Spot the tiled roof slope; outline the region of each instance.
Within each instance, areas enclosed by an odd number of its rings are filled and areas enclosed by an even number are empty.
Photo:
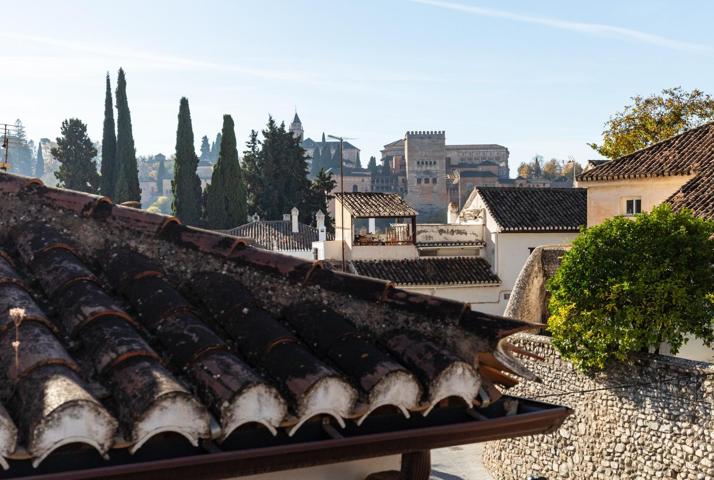
[[[228,231],[229,234],[253,240],[251,244],[257,247],[269,250],[306,250],[308,251],[312,249],[312,242],[318,241],[319,236],[318,229],[309,225],[298,223],[298,233],[292,233],[292,225],[291,221],[262,221],[251,222],[232,229]],[[333,240],[333,234],[327,234],[327,240]]]
[[[398,285],[438,285],[481,284],[496,284],[500,283],[499,277],[492,272],[489,264],[481,257],[435,257],[429,258],[394,260],[364,260],[352,262],[357,273],[375,278],[391,281]]]
[[[417,211],[408,204],[397,193],[363,192],[356,192],[350,193],[336,193],[334,196],[344,202],[344,206],[353,216],[364,217],[408,217],[417,215]]]
[[[581,226],[586,224],[587,216],[587,189],[569,188],[534,188],[512,187],[477,187],[472,194],[479,195],[483,200],[487,209],[504,232],[550,231],[557,232],[577,232]]]
[[[675,210],[686,208],[692,210],[696,216],[709,219],[714,220],[714,158],[706,167],[700,169],[697,175],[686,183],[666,201],[671,204]]]
[[[583,173],[578,177],[579,181],[595,181],[685,175],[695,174],[704,166],[710,164],[714,161],[714,122],[708,123],[614,160],[599,165]]]
[[[484,407],[501,396],[493,384],[512,385],[514,380],[503,371],[535,379],[509,352],[506,336],[534,325],[470,311],[467,304],[405,292],[384,281],[327,270],[320,262],[309,262],[250,247],[237,238],[181,225],[173,218],[112,204],[107,198],[43,186],[38,180],[0,173],[0,309],[0,466],[13,468],[30,459],[36,466],[64,444],[86,444],[105,455],[131,462],[121,451],[139,452],[162,440],[159,433],[176,432],[196,446],[210,440],[213,451],[231,446],[231,438],[263,438],[251,428],[261,428],[283,445],[313,417],[337,425],[360,425],[384,405],[421,417],[445,406],[444,399],[457,397],[465,406]],[[80,468],[71,450],[65,451],[62,468]],[[249,446],[259,447],[264,440],[247,440]]]

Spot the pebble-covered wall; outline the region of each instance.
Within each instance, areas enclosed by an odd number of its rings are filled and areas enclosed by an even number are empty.
[[[669,479],[714,480],[714,365],[658,355],[642,355],[630,365],[619,365],[595,376],[587,376],[575,370],[569,362],[562,360],[552,346],[549,337],[522,334],[512,338],[514,343],[545,358],[543,362],[527,359],[523,361],[542,379],[542,383],[525,382],[509,390],[510,394],[568,406],[575,411],[555,433],[491,442],[485,446],[484,463],[496,480],[524,480],[530,477],[550,480],[563,479]]]

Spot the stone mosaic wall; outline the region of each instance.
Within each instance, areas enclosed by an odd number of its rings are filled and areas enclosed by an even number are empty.
[[[575,411],[555,433],[491,442],[485,446],[484,464],[497,480],[524,480],[530,477],[548,479],[671,479],[714,480],[714,365],[658,355],[642,355],[630,365],[621,365],[592,377],[576,372],[570,363],[560,358],[547,337],[523,334],[513,338],[513,342],[545,358],[544,363],[525,358],[525,363],[542,378],[542,383],[525,382],[509,390],[510,394],[568,406]]]

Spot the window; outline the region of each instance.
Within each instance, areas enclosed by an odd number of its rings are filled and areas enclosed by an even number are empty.
[[[417,184],[421,184],[422,179],[420,178],[415,179],[417,180]]]
[[[435,177],[433,178],[432,179],[432,183],[435,184],[437,183],[437,178]]]
[[[353,185],[352,187],[352,191],[354,192],[358,192],[358,185]]]
[[[632,216],[641,213],[641,198],[626,198],[625,201],[625,216]]]

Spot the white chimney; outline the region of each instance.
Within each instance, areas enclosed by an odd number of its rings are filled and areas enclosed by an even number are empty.
[[[368,233],[372,234],[376,233],[376,222],[375,218],[369,218],[368,221]]]
[[[291,216],[288,212],[288,214],[283,214],[283,221],[289,221],[291,220]]]
[[[447,223],[450,224],[457,224],[458,222],[458,218],[459,214],[458,210],[458,206],[456,203],[452,202],[448,204]]]
[[[298,216],[299,212],[297,208],[293,207],[291,211],[292,231],[292,233],[299,233]]]
[[[316,214],[316,224],[318,231],[318,241],[322,242],[326,241],[325,214],[319,209]]]

